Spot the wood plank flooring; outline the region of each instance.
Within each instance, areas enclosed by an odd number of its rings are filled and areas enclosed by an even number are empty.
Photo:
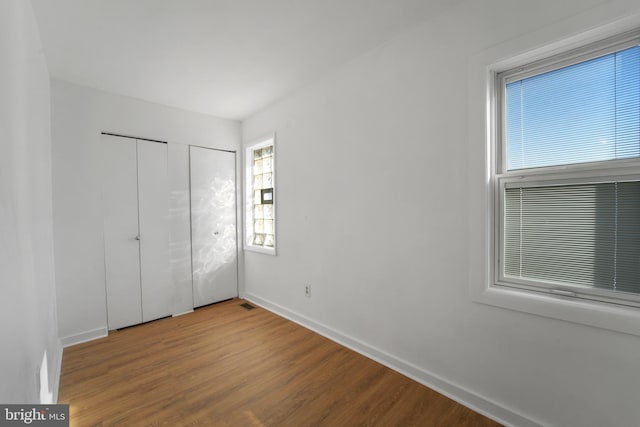
[[[59,403],[70,403],[71,426],[218,426],[222,427],[381,426],[497,426],[500,425],[406,377],[296,324],[258,307],[247,311],[239,305],[245,301],[236,299],[200,309],[192,313],[113,332],[106,338],[64,349]]]

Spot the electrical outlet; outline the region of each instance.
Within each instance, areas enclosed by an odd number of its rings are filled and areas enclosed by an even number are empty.
[[[311,287],[310,285],[306,285],[305,288],[305,296],[307,297],[311,297]]]

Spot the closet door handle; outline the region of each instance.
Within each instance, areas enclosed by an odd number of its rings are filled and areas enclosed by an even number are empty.
[[[138,241],[142,240],[141,239],[141,236],[140,235],[136,235],[134,239]]]

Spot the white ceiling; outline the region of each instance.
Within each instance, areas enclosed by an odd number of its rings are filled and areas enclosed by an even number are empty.
[[[180,108],[232,119],[244,119],[313,80],[408,28],[456,4],[460,0],[32,0],[39,25],[42,41],[52,77],[86,86]]]

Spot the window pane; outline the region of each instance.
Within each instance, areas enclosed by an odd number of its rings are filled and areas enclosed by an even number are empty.
[[[504,271],[505,276],[609,289],[636,293],[640,293],[640,268],[637,263],[640,258],[640,182],[626,182],[544,187],[512,188],[505,190]]]
[[[273,234],[273,220],[264,220],[264,230],[265,234]]]
[[[267,157],[262,160],[262,170],[265,174],[266,173],[272,172],[272,157]]]
[[[640,157],[640,46],[616,53],[616,83],[617,87],[616,94],[616,158]]]
[[[253,244],[255,245],[262,246],[264,243],[265,239],[265,235],[263,234],[256,234],[254,235]]]
[[[272,188],[272,174],[270,173],[266,173],[262,175],[263,179],[262,185],[264,186],[261,188]]]
[[[264,219],[273,219],[273,205],[271,204],[262,205],[264,206]]]
[[[272,235],[265,235],[264,244],[265,247],[274,247],[274,236]]]
[[[617,184],[618,211],[617,214],[617,222],[618,232],[616,236],[616,279],[615,288],[621,290],[629,292],[640,293],[640,183],[636,182],[626,182]]]
[[[264,188],[263,183],[263,176],[261,173],[260,175],[256,175],[254,178],[254,183],[253,187],[255,190]]]
[[[264,217],[264,211],[263,206],[265,205],[256,205],[254,211],[254,219],[263,219]]]
[[[255,160],[254,164],[253,173],[255,175],[257,175],[262,174],[263,168],[263,160]]]
[[[505,102],[507,166],[508,170],[636,157],[640,155],[640,45],[587,61],[507,84]]]

